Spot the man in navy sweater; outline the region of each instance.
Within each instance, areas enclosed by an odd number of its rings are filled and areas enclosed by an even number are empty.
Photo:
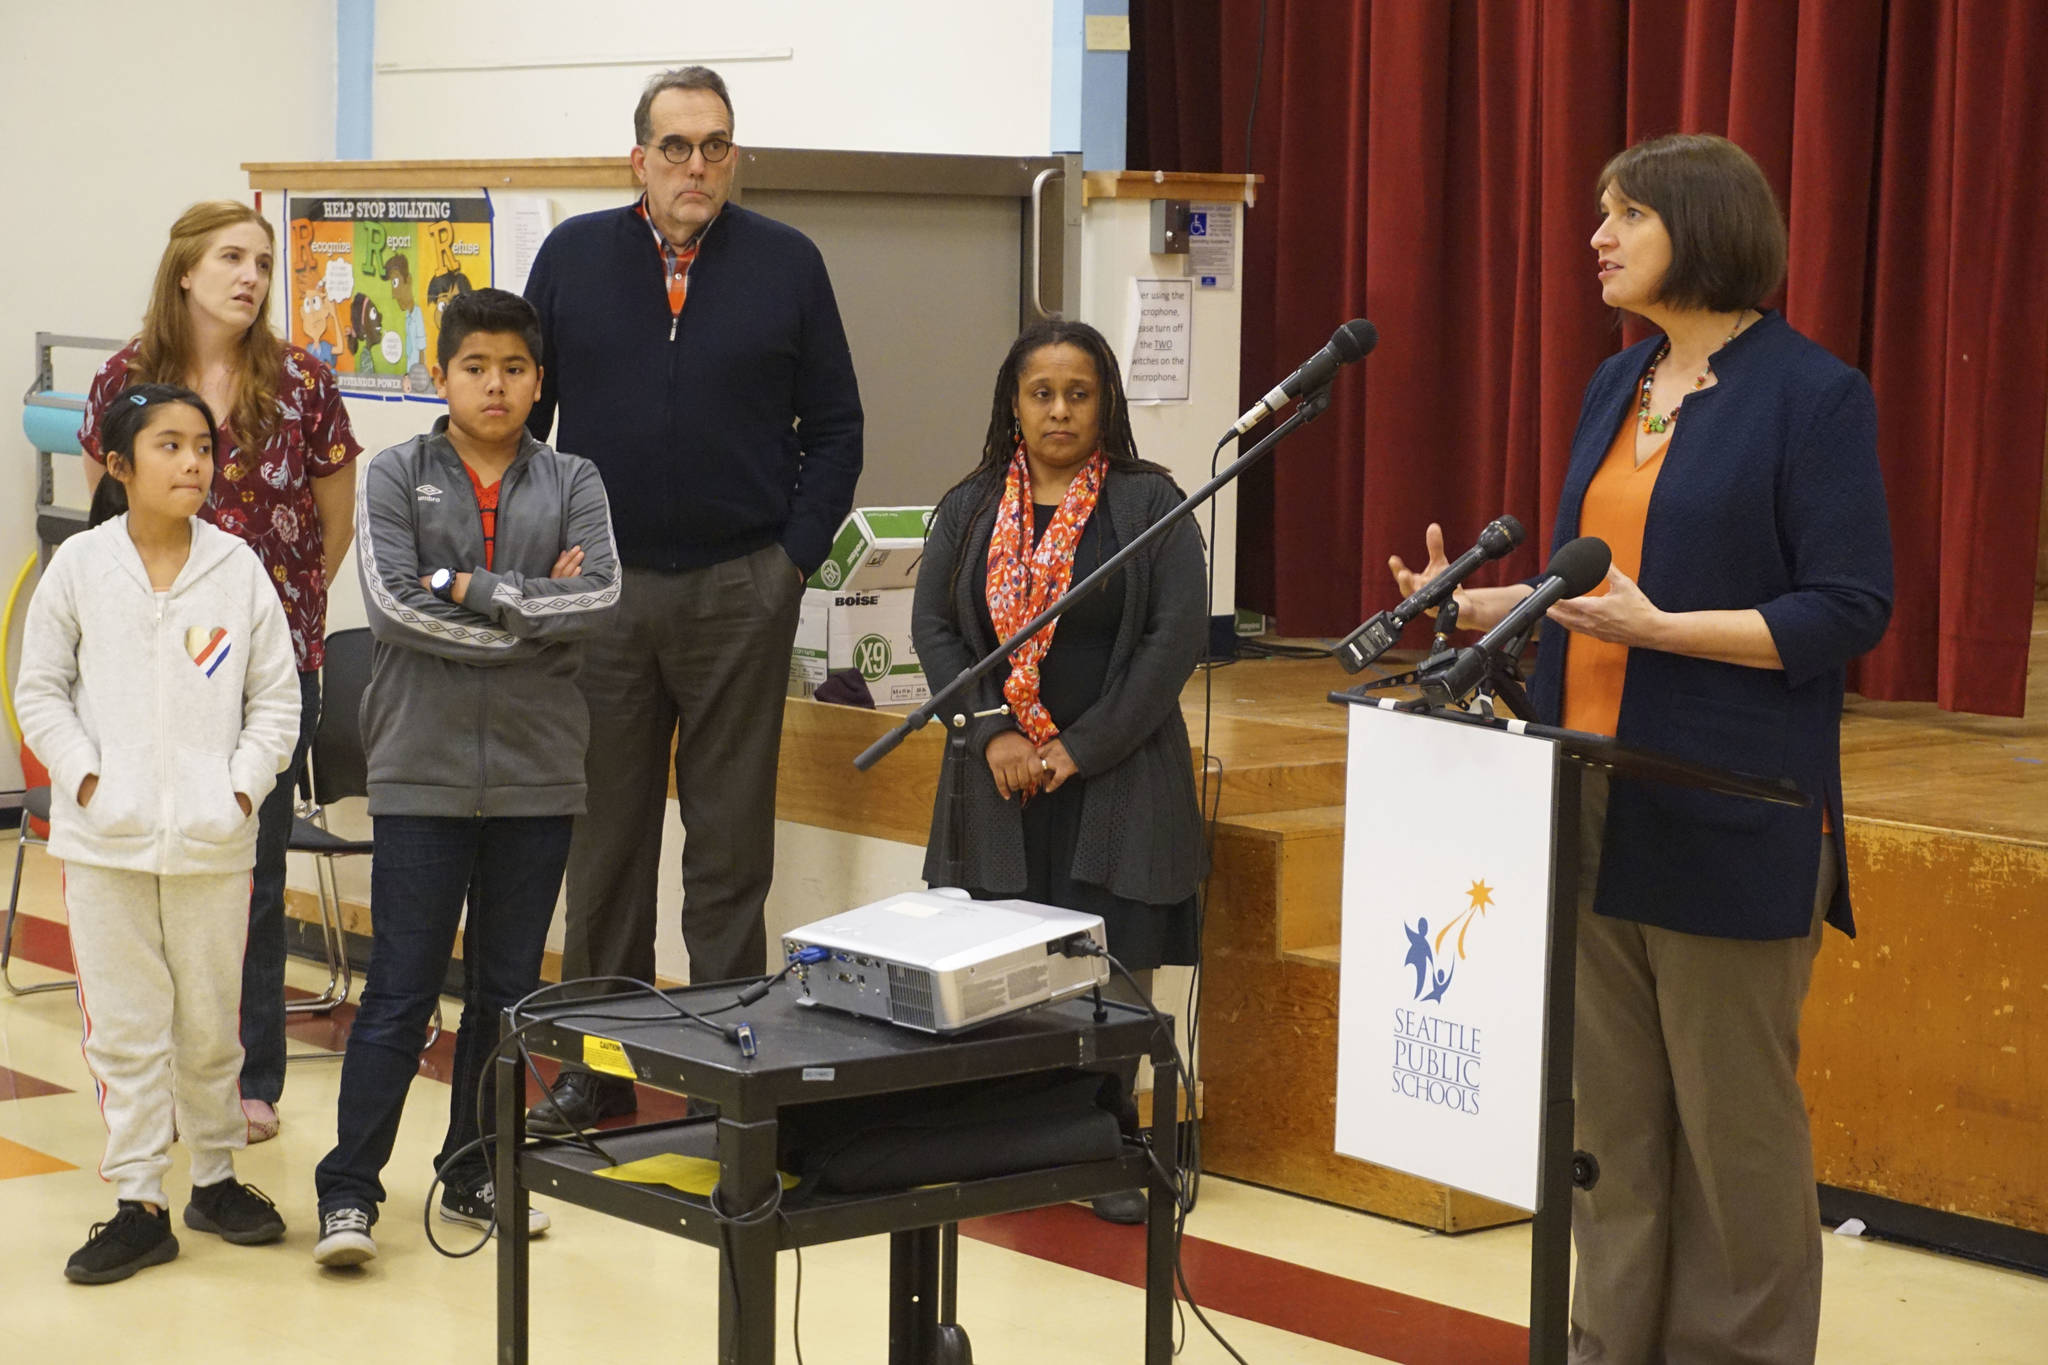
[[[787,672],[804,578],[826,557],[833,534],[851,506],[862,461],[863,417],[851,357],[821,252],[801,232],[728,203],[736,162],[731,104],[723,79],[702,66],[657,75],[638,101],[631,165],[646,193],[633,206],[581,215],[557,226],[538,253],[525,293],[543,317],[545,382],[529,430],[597,466],[609,496],[625,587],[610,631],[587,643],[581,682],[591,713],[588,813],[577,819],[568,867],[564,976],[654,977],[657,885],[670,745],[684,831],[682,927],[694,982],[758,975],[767,957],[762,908],[772,879],[776,768]],[[633,1109],[632,1083],[572,1070],[531,1116],[537,1131],[555,1131]]]

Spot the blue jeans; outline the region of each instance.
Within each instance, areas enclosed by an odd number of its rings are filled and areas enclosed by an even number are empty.
[[[245,1055],[239,1082],[242,1098],[276,1104],[281,1097],[286,1071],[286,1019],[284,989],[286,946],[285,919],[286,855],[294,814],[296,780],[318,722],[320,693],[318,670],[299,673],[302,702],[301,728],[291,764],[260,805],[255,864],[251,881],[248,936],[242,967],[240,1033]]]
[[[487,1058],[498,1039],[501,1010],[538,987],[544,946],[566,866],[573,817],[467,818],[376,816],[371,888],[372,946],[366,982],[347,1043],[338,1102],[337,1143],[316,1168],[320,1212],[342,1205],[376,1208],[386,1196],[379,1177],[390,1156],[467,899],[469,914],[463,932],[465,989],[450,1086],[450,1119],[437,1167],[491,1125],[492,1090]],[[487,1177],[489,1166],[482,1150],[474,1150],[448,1173],[452,1184],[469,1184]],[[479,1113],[478,1082],[485,1084]]]

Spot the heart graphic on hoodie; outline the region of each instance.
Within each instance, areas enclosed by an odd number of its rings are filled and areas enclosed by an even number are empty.
[[[185,647],[196,666],[210,678],[228,657],[231,646],[226,627],[189,627],[185,635]]]

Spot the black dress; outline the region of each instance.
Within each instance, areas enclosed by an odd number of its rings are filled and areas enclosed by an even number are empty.
[[[1105,888],[1070,876],[1083,818],[1086,778],[1076,776],[1054,791],[1039,790],[1024,804],[1022,816],[1027,882],[1022,898],[1103,917],[1110,951],[1129,971],[1196,962],[1198,950],[1194,896],[1174,905],[1154,905],[1114,895]],[[1109,659],[1122,622],[1124,590],[1121,572],[1060,618],[1051,644],[1040,663],[1040,698],[1056,725],[1065,728],[1099,700],[1106,684]],[[1106,516],[1091,514],[1076,545],[1072,581],[1077,582],[1120,548]],[[1057,510],[1054,506],[1033,504],[1033,544],[1037,542]],[[997,637],[983,592],[975,595],[983,627]],[[980,899],[1004,898],[1004,894],[969,888]]]

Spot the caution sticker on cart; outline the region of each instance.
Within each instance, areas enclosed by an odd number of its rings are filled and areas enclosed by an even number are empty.
[[[612,1039],[586,1035],[583,1041],[582,1059],[585,1066],[596,1072],[635,1080],[636,1074],[621,1043]]]

